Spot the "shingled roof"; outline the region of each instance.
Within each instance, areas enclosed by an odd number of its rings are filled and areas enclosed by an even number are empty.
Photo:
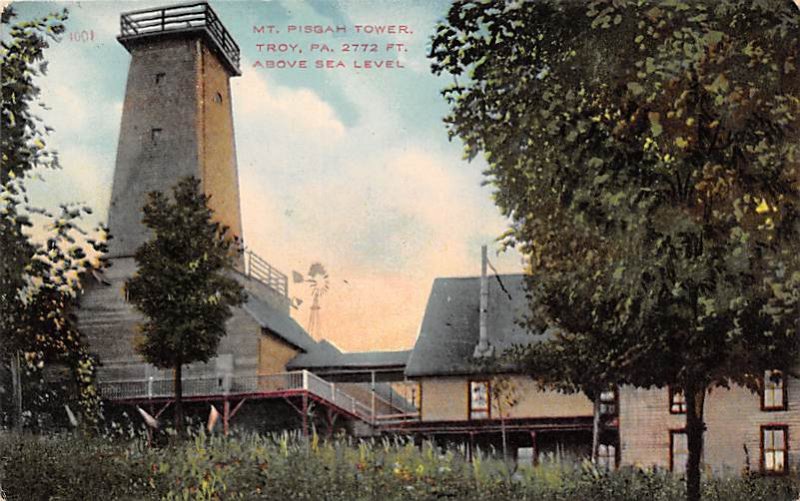
[[[418,338],[407,364],[405,374],[410,377],[441,375],[459,375],[474,374],[480,371],[480,366],[473,357],[474,349],[479,340],[480,277],[460,277],[456,278],[439,278],[434,281],[423,319]],[[532,335],[519,324],[530,309],[525,288],[525,276],[521,274],[489,276],[489,297],[487,313],[487,328],[489,340],[497,355],[514,345],[527,344],[544,338]]]
[[[385,351],[355,352],[349,353],[340,351],[337,347],[327,341],[323,340],[318,343],[316,349],[298,355],[286,365],[288,370],[302,369],[362,369],[396,367],[403,369],[410,354],[410,350],[398,351]]]
[[[265,329],[282,339],[288,343],[307,352],[315,350],[317,344],[314,340],[289,314],[282,311],[272,305],[268,302],[260,299],[252,293],[247,294],[248,299],[242,307]]]

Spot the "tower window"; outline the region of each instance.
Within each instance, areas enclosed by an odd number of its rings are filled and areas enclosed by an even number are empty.
[[[165,77],[165,73],[161,72],[155,74],[155,82],[156,84],[160,84],[163,83]]]
[[[221,94],[220,92],[216,92],[214,97],[214,101],[217,103],[222,103],[223,99]]]
[[[158,144],[162,134],[162,129],[160,128],[152,128],[151,131],[151,142],[154,144]]]

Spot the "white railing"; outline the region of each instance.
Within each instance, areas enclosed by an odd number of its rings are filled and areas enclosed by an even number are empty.
[[[182,377],[182,393],[184,397],[207,396],[227,396],[257,393],[273,393],[292,390],[304,390],[357,416],[368,423],[373,424],[396,420],[400,417],[414,418],[410,413],[382,414],[375,411],[370,402],[363,402],[337,387],[335,383],[331,383],[308,371],[304,370],[269,375],[235,376],[227,374],[216,377]],[[98,386],[103,397],[112,400],[163,398],[173,396],[174,379],[156,379],[151,377],[145,380],[100,381]]]
[[[288,298],[288,279],[286,275],[278,270],[252,251],[246,251],[247,258],[245,262],[246,270],[246,275],[259,281],[283,296]]]

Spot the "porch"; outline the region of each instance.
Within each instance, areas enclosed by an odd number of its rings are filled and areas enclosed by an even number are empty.
[[[273,399],[284,399],[301,416],[304,433],[308,433],[309,405],[316,404],[325,410],[330,426],[340,417],[362,423],[375,430],[417,420],[420,413],[410,410],[406,403],[387,400],[374,391],[354,392],[344,390],[349,385],[330,382],[306,370],[297,370],[278,374],[243,376],[228,374],[216,376],[182,377],[182,400],[188,402],[221,403],[223,428],[226,435],[231,420],[246,402],[254,402]],[[150,377],[146,379],[101,381],[98,386],[103,398],[118,404],[147,405],[152,408],[160,406],[156,418],[174,401],[174,381],[170,378]]]

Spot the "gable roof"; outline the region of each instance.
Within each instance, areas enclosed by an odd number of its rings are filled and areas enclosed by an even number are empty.
[[[290,344],[306,352],[314,350],[317,344],[314,340],[289,314],[284,312],[253,294],[249,292],[247,294],[247,300],[242,306],[263,328]]]
[[[480,367],[472,357],[479,335],[480,277],[459,277],[455,278],[437,278],[433,284],[417,340],[406,367],[405,375],[411,377],[435,375],[463,375],[480,373]],[[496,356],[514,345],[524,345],[543,339],[532,335],[519,324],[526,316],[530,308],[525,285],[525,274],[493,275],[488,277],[489,295],[487,314],[487,325],[488,337]]]
[[[291,370],[300,369],[325,369],[329,368],[344,369],[362,369],[395,367],[404,368],[411,350],[397,351],[385,351],[355,352],[349,353],[340,351],[337,347],[325,340],[321,340],[314,349],[298,355],[287,364],[287,369]]]

